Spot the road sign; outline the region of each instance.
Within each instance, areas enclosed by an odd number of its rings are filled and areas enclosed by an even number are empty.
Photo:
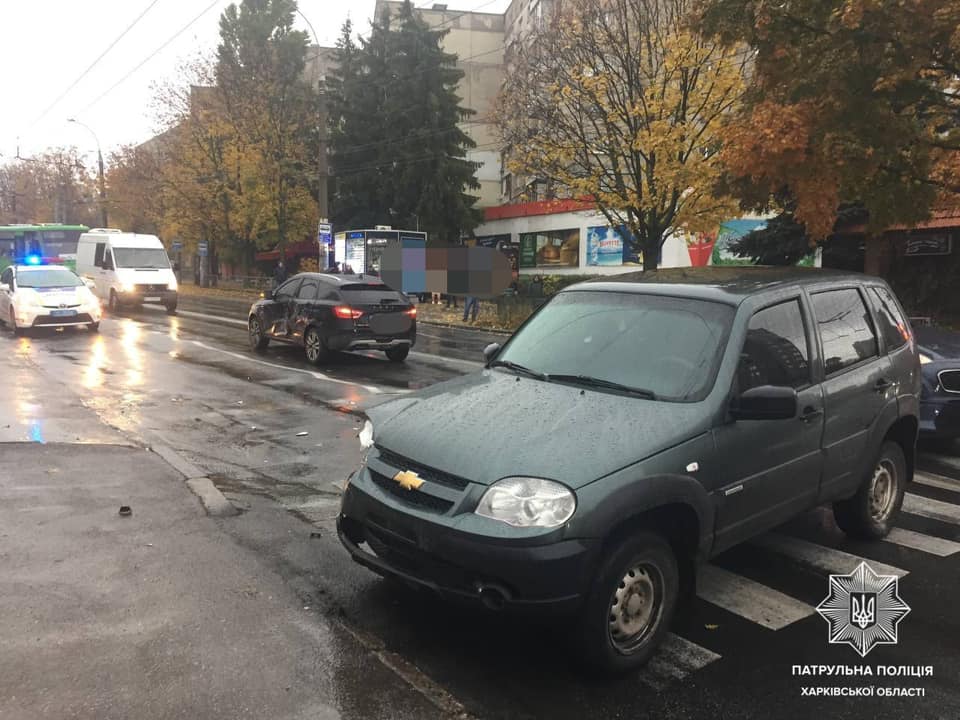
[[[171,249],[173,252],[177,252],[181,251],[183,246],[181,241],[173,241],[171,244]]]
[[[205,241],[200,241],[198,244],[198,255],[201,257],[206,257],[208,254],[208,243]]]
[[[330,245],[333,241],[333,229],[330,223],[321,222],[318,226],[318,243],[325,245]]]

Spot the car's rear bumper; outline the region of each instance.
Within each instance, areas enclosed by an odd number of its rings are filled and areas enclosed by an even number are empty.
[[[366,349],[383,350],[399,347],[413,347],[416,341],[416,330],[415,326],[409,332],[395,335],[377,335],[366,329],[339,330],[328,335],[325,339],[325,343],[328,348],[335,351],[345,351]]]
[[[353,477],[344,494],[342,508],[337,523],[340,539],[355,561],[381,575],[397,577],[415,585],[428,588],[444,596],[499,609],[532,609],[562,614],[574,611],[580,606],[595,563],[597,543],[589,540],[570,539],[540,544],[506,542],[503,534],[495,537],[466,533],[455,528],[457,518],[439,515],[431,521],[404,509],[369,480],[363,468]]]
[[[919,427],[921,436],[928,438],[948,439],[960,437],[960,396],[949,398],[934,396],[920,401],[920,422]]]

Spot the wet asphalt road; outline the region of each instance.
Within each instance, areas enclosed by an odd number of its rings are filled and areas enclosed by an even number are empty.
[[[510,618],[453,606],[374,576],[352,563],[339,545],[333,527],[341,484],[358,460],[358,414],[371,405],[470,370],[487,338],[464,340],[462,331],[423,327],[415,355],[401,367],[373,355],[344,355],[320,371],[309,366],[296,348],[272,347],[263,356],[250,353],[234,302],[204,309],[188,302],[174,319],[153,308],[104,322],[99,336],[82,331],[48,332],[24,339],[0,332],[0,364],[19,389],[0,398],[0,440],[101,442],[105,431],[78,416],[77,401],[96,412],[101,421],[143,444],[166,441],[208,472],[230,499],[248,512],[221,526],[241,543],[258,551],[299,594],[339,618],[386,657],[399,659],[405,679],[429,696],[457,700],[475,716],[502,718],[767,717],[960,718],[960,618],[955,609],[960,570],[960,453],[924,454],[921,464],[927,472],[911,487],[899,533],[887,541],[871,544],[848,541],[836,528],[829,513],[816,510],[761,541],[740,547],[718,558],[701,579],[701,594],[678,620],[667,647],[646,670],[618,679],[591,679],[577,669],[569,654],[565,627],[539,618]],[[812,610],[827,594],[828,574],[850,571],[857,558],[892,567],[901,575],[900,595],[913,609],[900,626],[900,644],[877,648],[863,660],[848,646],[828,645],[825,622]],[[933,666],[933,677],[813,677],[792,675],[792,665]],[[803,697],[803,688],[847,686],[923,688],[923,698]]]

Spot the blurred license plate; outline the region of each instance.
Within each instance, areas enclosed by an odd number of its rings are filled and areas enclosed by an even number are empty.
[[[378,335],[386,335],[401,334],[406,332],[410,329],[411,321],[409,317],[401,312],[396,312],[392,313],[384,313],[374,314],[369,317],[369,323],[371,331]]]
[[[160,298],[156,296],[150,296],[144,298],[145,303],[146,302],[159,302]]]
[[[52,310],[50,314],[53,317],[62,317],[75,316],[77,315],[77,311],[73,309],[61,309],[59,310]]]

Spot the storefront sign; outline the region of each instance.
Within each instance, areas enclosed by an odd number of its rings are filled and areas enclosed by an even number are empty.
[[[950,233],[925,233],[911,236],[907,238],[905,249],[905,256],[944,255],[949,255],[952,251],[952,237]]]

